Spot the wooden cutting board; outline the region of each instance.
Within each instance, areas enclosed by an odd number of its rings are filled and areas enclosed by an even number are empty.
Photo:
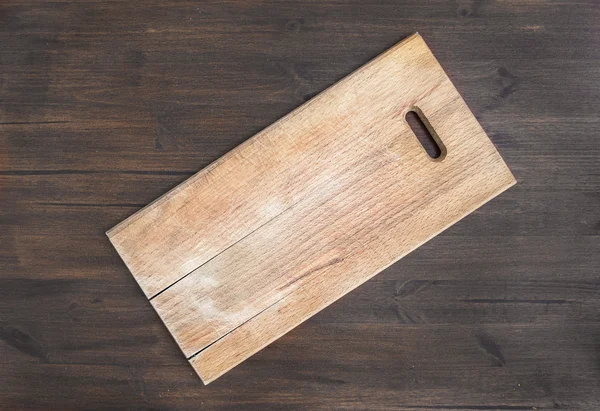
[[[515,179],[419,34],[414,34],[261,132],[106,233],[201,379],[209,383],[514,184]],[[409,110],[417,111],[443,152],[437,160],[429,157],[404,118]]]

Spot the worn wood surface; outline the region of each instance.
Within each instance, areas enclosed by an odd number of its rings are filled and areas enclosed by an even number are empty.
[[[599,198],[600,8],[597,2],[507,1],[361,2],[357,1],[293,2],[47,2],[4,1],[0,6],[1,267],[0,272],[0,409],[195,409],[502,410],[557,409],[592,410],[600,407],[600,283]],[[208,386],[203,387],[103,233],[112,226],[415,30],[421,33],[512,170],[519,184]]]
[[[416,32],[230,152],[106,233],[182,350],[204,382],[209,383],[514,184],[515,179],[421,37]],[[437,160],[430,157],[405,119],[407,112],[417,110],[437,140],[442,154]]]

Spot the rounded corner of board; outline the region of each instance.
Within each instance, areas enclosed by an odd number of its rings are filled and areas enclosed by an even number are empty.
[[[219,377],[212,377],[212,378],[204,373],[200,370],[200,365],[197,360],[193,358],[189,358],[188,361],[191,366],[195,372],[196,374],[202,382],[204,386],[208,385],[212,382]]]

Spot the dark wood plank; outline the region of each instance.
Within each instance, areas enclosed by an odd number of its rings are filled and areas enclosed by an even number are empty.
[[[600,365],[598,358],[600,328],[600,142],[598,133],[600,96],[600,5],[595,1],[362,1],[356,0],[199,2],[146,0],[139,2],[97,0],[39,2],[8,0],[0,8],[0,409],[64,409],[433,410],[589,410],[600,408]],[[520,182],[516,186],[206,388],[202,386],[104,236],[104,231],[415,30],[422,34]]]

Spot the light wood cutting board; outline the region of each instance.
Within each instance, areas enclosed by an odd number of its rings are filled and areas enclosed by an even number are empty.
[[[420,35],[414,34],[261,132],[106,233],[203,382],[212,381],[514,184],[516,180],[430,51]],[[430,158],[404,119],[409,110],[417,111],[443,151],[439,159]]]

